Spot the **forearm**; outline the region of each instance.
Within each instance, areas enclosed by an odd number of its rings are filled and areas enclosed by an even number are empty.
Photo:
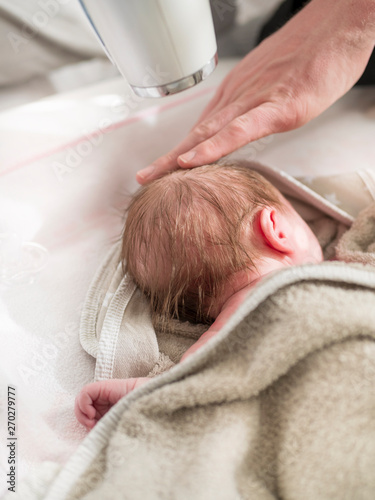
[[[370,45],[374,46],[375,38],[375,0],[312,0],[290,21],[296,24],[293,28],[300,31],[303,36],[310,33],[312,26],[318,34],[321,27],[331,31],[332,35],[337,37],[342,42],[346,42],[348,46],[360,50]]]
[[[349,25],[349,29],[352,29],[353,34],[357,34],[357,39],[359,43],[371,43],[373,46],[375,42],[375,0],[344,0],[344,8],[347,9]]]
[[[313,88],[317,94],[333,98],[329,104],[349,90],[360,77],[365,69],[374,47],[375,37],[375,0],[312,0],[280,29],[268,38],[263,41],[263,53],[270,53],[275,46],[283,47],[277,52],[281,52],[280,64],[290,68],[294,78],[298,78],[304,85],[307,93]],[[253,57],[251,52],[246,58]],[[298,91],[302,91],[301,83]],[[297,82],[294,86],[298,89]]]

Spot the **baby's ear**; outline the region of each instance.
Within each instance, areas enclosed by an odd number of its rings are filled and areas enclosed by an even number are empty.
[[[288,218],[288,214],[272,207],[266,207],[261,210],[259,221],[262,232],[263,232],[266,243],[272,248],[277,251],[286,254],[290,254],[294,252],[293,237],[292,239],[293,233],[290,222]]]

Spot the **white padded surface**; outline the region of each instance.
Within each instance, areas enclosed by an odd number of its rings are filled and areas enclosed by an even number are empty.
[[[0,367],[1,401],[5,403],[6,385],[13,384],[17,386],[18,431],[18,480],[31,471],[43,460],[64,462],[86,433],[75,420],[73,409],[75,396],[83,385],[93,379],[94,361],[80,346],[78,336],[80,308],[93,275],[111,243],[119,236],[122,224],[121,217],[126,195],[136,189],[135,172],[171,148],[185,136],[213,94],[215,88],[236,61],[228,61],[221,64],[210,79],[187,92],[162,100],[131,100],[127,87],[120,78],[74,92],[55,96],[0,114],[0,232],[15,232],[23,241],[34,241],[44,246],[49,252],[49,262],[33,284],[3,289],[0,293]],[[372,88],[353,90],[325,113],[302,129],[259,141],[242,149],[236,156],[254,159],[299,176],[329,175],[374,167],[375,93]],[[0,447],[0,465],[7,470],[5,446]],[[4,427],[0,426],[0,441],[5,442]]]

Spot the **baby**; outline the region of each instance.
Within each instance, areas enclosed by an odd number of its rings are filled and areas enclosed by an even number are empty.
[[[131,201],[123,235],[122,256],[124,271],[129,273],[143,292],[150,298],[152,312],[165,319],[176,318],[212,325],[184,355],[181,361],[196,351],[218,332],[260,279],[284,267],[306,263],[318,263],[322,261],[322,251],[318,241],[308,226],[278,190],[258,173],[245,166],[225,164],[213,164],[189,170],[178,170],[139,189]],[[111,406],[133,389],[147,382],[148,378],[100,381],[85,386],[77,397],[75,410],[78,420],[90,429]]]

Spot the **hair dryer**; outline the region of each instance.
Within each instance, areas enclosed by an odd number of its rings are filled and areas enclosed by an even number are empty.
[[[217,47],[209,0],[79,0],[88,18],[108,56],[128,82],[136,94],[143,97],[161,97],[179,92],[195,85],[211,74],[217,63]]]

